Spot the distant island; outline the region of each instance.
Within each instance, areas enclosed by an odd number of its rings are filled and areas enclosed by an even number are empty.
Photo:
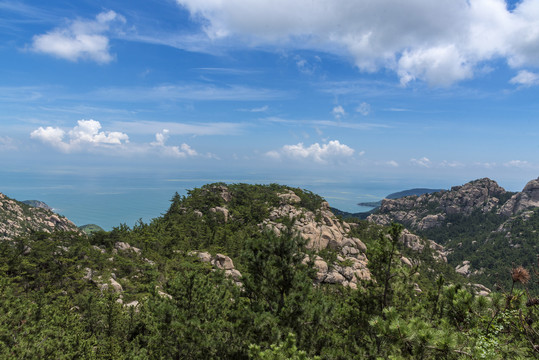
[[[384,199],[396,199],[408,196],[420,196],[424,194],[428,194],[438,192],[445,189],[439,189],[417,188],[405,190],[389,194]],[[370,207],[376,208],[380,206],[383,200],[371,202],[361,202],[356,205]]]

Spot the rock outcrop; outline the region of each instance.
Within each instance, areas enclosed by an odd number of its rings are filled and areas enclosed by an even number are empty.
[[[10,198],[0,192],[0,240],[8,240],[32,232],[41,231],[50,233],[56,231],[71,231],[79,233],[80,231],[77,226],[67,219],[49,210],[30,206]]]
[[[348,236],[350,225],[339,220],[331,211],[327,202],[322,202],[321,206],[316,212],[310,211],[298,206],[300,199],[292,190],[278,195],[282,201],[279,206],[271,209],[269,217],[259,227],[264,228],[269,228],[279,235],[282,231],[286,231],[286,225],[281,222],[282,218],[294,220],[292,230],[307,241],[307,248],[318,251],[328,248],[338,253],[337,262],[328,265],[321,257],[314,258],[314,264],[318,272],[316,283],[341,284],[345,286],[356,287],[358,279],[365,280],[371,280],[371,274],[367,267],[368,261],[365,255],[366,246],[360,239]]]
[[[448,252],[443,246],[431,240],[425,240],[406,229],[404,229],[401,235],[400,240],[404,246],[413,250],[419,253],[423,252],[426,245],[431,250],[433,258],[439,261],[447,262],[447,258]]]
[[[516,214],[524,210],[534,207],[539,207],[539,178],[538,178],[527,183],[522,192],[517,193],[514,195],[500,208],[499,213],[506,216],[511,216]]]
[[[507,192],[494,181],[487,178],[483,178],[463,185],[453,187],[448,191],[444,191],[418,196],[410,196],[398,199],[384,199],[378,212],[369,216],[368,221],[383,225],[387,225],[393,222],[399,222],[413,229],[424,230],[441,226],[447,216],[456,214],[469,215],[474,211],[478,209],[484,213],[489,212],[499,205],[499,198]]]
[[[197,257],[199,261],[210,264],[214,269],[219,270],[223,270],[226,277],[232,280],[236,285],[241,287],[242,285],[241,278],[242,280],[242,275],[234,266],[233,260],[229,257],[225,255],[221,254],[217,254],[213,257],[210,253],[206,252],[190,251],[188,255]]]

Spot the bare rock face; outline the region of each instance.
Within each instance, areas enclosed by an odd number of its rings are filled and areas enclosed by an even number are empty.
[[[369,216],[367,220],[382,225],[387,225],[393,222],[399,222],[413,229],[424,230],[441,226],[447,215],[457,214],[470,215],[476,208],[485,213],[489,212],[498,205],[500,197],[507,192],[494,181],[487,178],[483,178],[463,185],[453,187],[448,191],[444,191],[416,196],[410,196],[397,199],[384,199],[378,213]]]
[[[470,262],[468,261],[463,261],[461,265],[458,265],[455,269],[456,272],[464,276],[469,276],[471,272],[470,269]]]
[[[130,251],[132,251],[136,253],[136,254],[140,254],[141,252],[141,250],[140,249],[130,245],[128,243],[122,242],[116,242],[114,246],[116,250],[125,252]]]
[[[366,246],[360,239],[348,236],[350,225],[342,222],[330,211],[328,202],[323,202],[316,212],[311,211],[295,206],[300,202],[300,198],[291,191],[279,195],[281,202],[280,206],[272,209],[268,218],[259,227],[272,229],[277,235],[286,230],[286,226],[278,221],[283,218],[295,219],[292,230],[307,240],[307,248],[318,251],[328,248],[338,251],[339,259],[335,264],[328,264],[318,255],[314,260],[314,265],[317,270],[317,277],[315,283],[322,283],[339,284],[356,288],[358,280],[371,280],[371,275],[367,266],[368,261],[365,255]]]
[[[215,208],[210,208],[209,211],[213,213],[219,213],[223,215],[225,223],[226,222],[228,222],[229,216],[229,210],[225,207],[213,207]]]
[[[403,243],[404,246],[413,250],[417,252],[422,252],[427,245],[432,251],[433,257],[439,261],[447,262],[447,258],[448,252],[443,246],[431,240],[422,240],[419,236],[412,233],[408,230],[404,229],[399,240]]]
[[[362,249],[366,249],[365,245],[359,239],[346,236],[350,230],[349,224],[340,222],[330,210],[327,202],[323,202],[320,209],[316,213],[294,206],[297,201],[297,195],[285,194],[280,194],[281,199],[283,200],[280,206],[272,209],[268,218],[261,225],[261,227],[267,227],[279,234],[286,228],[284,224],[280,223],[278,220],[283,218],[296,219],[292,229],[308,241],[307,248],[319,251],[328,247],[335,249],[339,249],[347,245]]]
[[[499,211],[500,214],[507,216],[511,216],[516,214],[524,210],[528,209],[532,207],[539,207],[539,178],[538,178],[527,183],[522,192],[518,193],[514,195],[503,205]]]
[[[212,261],[211,260],[211,264],[217,268],[225,270],[230,270],[234,269],[234,265],[232,259],[227,256],[220,254],[216,254]]]
[[[21,235],[35,231],[41,231],[50,233],[56,231],[70,231],[80,233],[78,227],[66,218],[59,215],[50,210],[36,207],[32,207],[10,198],[0,192],[0,240],[9,240]]]
[[[233,262],[231,258],[225,255],[221,254],[217,254],[214,256],[207,252],[192,251],[187,254],[191,256],[196,256],[201,262],[210,263],[215,270],[223,270],[226,277],[232,280],[238,286],[244,286],[241,282],[242,275],[241,272],[235,269]]]

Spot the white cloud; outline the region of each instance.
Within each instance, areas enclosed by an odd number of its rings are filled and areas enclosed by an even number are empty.
[[[504,59],[513,68],[539,65],[539,2],[535,0],[521,0],[510,12],[504,0],[362,0],[318,0],[258,0],[255,7],[250,0],[175,0],[186,9],[199,21],[210,44],[264,46],[280,50],[286,48],[320,50],[339,55],[351,56],[359,70],[373,72],[385,68],[398,74],[403,85],[415,80],[427,81],[431,86],[446,86],[472,77],[484,70],[486,61]]]
[[[534,73],[524,70],[520,70],[517,75],[510,80],[510,83],[523,86],[529,86],[538,85],[539,83],[539,74]]]
[[[519,167],[517,168],[529,167],[530,165],[531,164],[527,161],[519,160],[512,160],[505,163],[504,162],[504,166],[509,167]]]
[[[410,161],[412,164],[419,166],[426,167],[428,168],[429,166],[430,168],[431,162],[428,158],[424,157],[423,157],[419,159],[412,158]]]
[[[371,105],[365,102],[363,102],[356,108],[356,112],[359,112],[361,115],[365,116],[369,115],[371,111]]]
[[[453,168],[462,167],[465,165],[457,161],[450,161],[444,160],[438,165],[441,167],[448,167]]]
[[[39,127],[30,134],[31,138],[36,139],[59,149],[64,152],[68,152],[96,147],[106,147],[122,145],[128,143],[129,139],[127,134],[119,132],[106,132],[100,131],[102,125],[97,121],[91,119],[89,120],[79,120],[74,128],[66,132],[65,130],[57,127]]]
[[[106,151],[106,155],[116,155],[120,154],[127,155],[142,155],[146,154],[177,158],[183,158],[199,156],[200,154],[189,145],[185,143],[178,145],[166,145],[171,133],[167,128],[155,134],[155,141],[148,143],[130,143],[128,135],[122,132],[108,132],[101,131],[102,126],[99,121],[91,120],[79,120],[76,126],[69,130],[65,130],[57,127],[39,127],[30,134],[31,138],[39,140],[46,144],[50,145],[66,153],[78,151],[94,151],[99,150]],[[217,158],[212,154],[209,153],[201,156],[208,158]],[[109,152],[112,148],[116,151],[113,153]],[[0,148],[1,150],[2,139],[0,137]]]
[[[80,59],[86,59],[101,63],[107,63],[113,60],[114,56],[109,51],[109,37],[107,36],[110,31],[112,26],[117,23],[125,23],[125,19],[120,15],[111,10],[98,14],[94,20],[79,19],[71,22],[67,27],[61,28],[57,28],[44,34],[34,36],[31,49],[34,51],[49,54],[54,56],[72,61],[76,61]]]
[[[396,161],[392,160],[388,161],[387,160],[386,164],[393,167],[398,167],[399,165]]]
[[[167,156],[175,157],[180,158],[184,158],[188,156],[196,156],[199,154],[188,145],[184,143],[180,146],[169,146],[165,144],[169,137],[169,129],[163,129],[162,132],[156,134],[155,137],[156,141],[149,144],[158,149],[163,154]]]
[[[295,145],[286,145],[280,150],[267,152],[266,155],[272,158],[279,158],[284,157],[296,159],[312,160],[318,163],[325,163],[333,161],[339,161],[345,158],[349,158],[354,154],[354,150],[345,144],[341,144],[338,140],[333,140],[321,145],[319,143],[315,143],[307,147],[306,148],[302,142]]]
[[[494,168],[498,165],[494,162],[483,162],[485,163],[479,162],[475,162],[474,165],[486,168],[489,169]]]
[[[335,106],[332,110],[332,113],[336,119],[340,119],[346,115],[346,113],[344,109],[341,105],[337,105],[339,106]]]

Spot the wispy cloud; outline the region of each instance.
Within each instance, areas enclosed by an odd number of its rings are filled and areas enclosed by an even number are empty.
[[[203,72],[216,74],[235,75],[249,75],[261,72],[258,70],[249,69],[227,68],[214,68],[206,67],[204,68],[195,68],[192,70]]]
[[[371,110],[371,105],[365,102],[363,102],[356,108],[356,112],[360,113],[361,115],[366,116],[370,114]]]
[[[167,129],[170,135],[191,135],[202,136],[225,135],[239,135],[243,133],[247,125],[242,123],[226,122],[189,123],[170,122],[150,121],[124,122],[126,121],[116,121],[111,123],[111,126],[118,128],[133,134],[154,134],[159,132],[163,129]]]
[[[0,136],[0,151],[16,150],[17,148],[16,143],[15,145],[15,140],[9,137],[5,136]]]
[[[346,115],[346,111],[344,109],[341,105],[337,105],[339,106],[335,106],[332,110],[332,112],[333,116],[337,119],[340,119]]]
[[[252,108],[247,109],[243,108],[242,109],[238,109],[238,111],[247,112],[257,113],[260,112],[264,112],[268,111],[269,107],[268,105],[264,105],[264,106]]]
[[[428,168],[431,166],[431,161],[427,157],[423,157],[419,159],[412,158],[410,161],[413,165],[415,165]]]
[[[504,162],[504,166],[508,167],[512,167],[521,168],[530,167],[531,164],[527,161],[523,160],[512,160],[505,163]]]
[[[306,120],[288,119],[280,117],[267,117],[260,120],[264,121],[278,123],[282,124],[297,125],[313,126],[317,129],[317,133],[322,134],[321,127],[333,127],[350,129],[365,130],[373,129],[378,128],[391,128],[391,126],[387,124],[380,123],[354,122],[348,122],[329,120]]]
[[[162,85],[151,87],[113,87],[100,89],[90,94],[92,98],[104,101],[127,101],[131,102],[135,101],[140,102],[168,101],[187,100],[210,101],[216,100],[227,101],[250,101],[273,100],[283,98],[290,94],[286,91],[262,88],[256,88],[239,85],[220,86],[194,83],[195,84],[169,85]]]

